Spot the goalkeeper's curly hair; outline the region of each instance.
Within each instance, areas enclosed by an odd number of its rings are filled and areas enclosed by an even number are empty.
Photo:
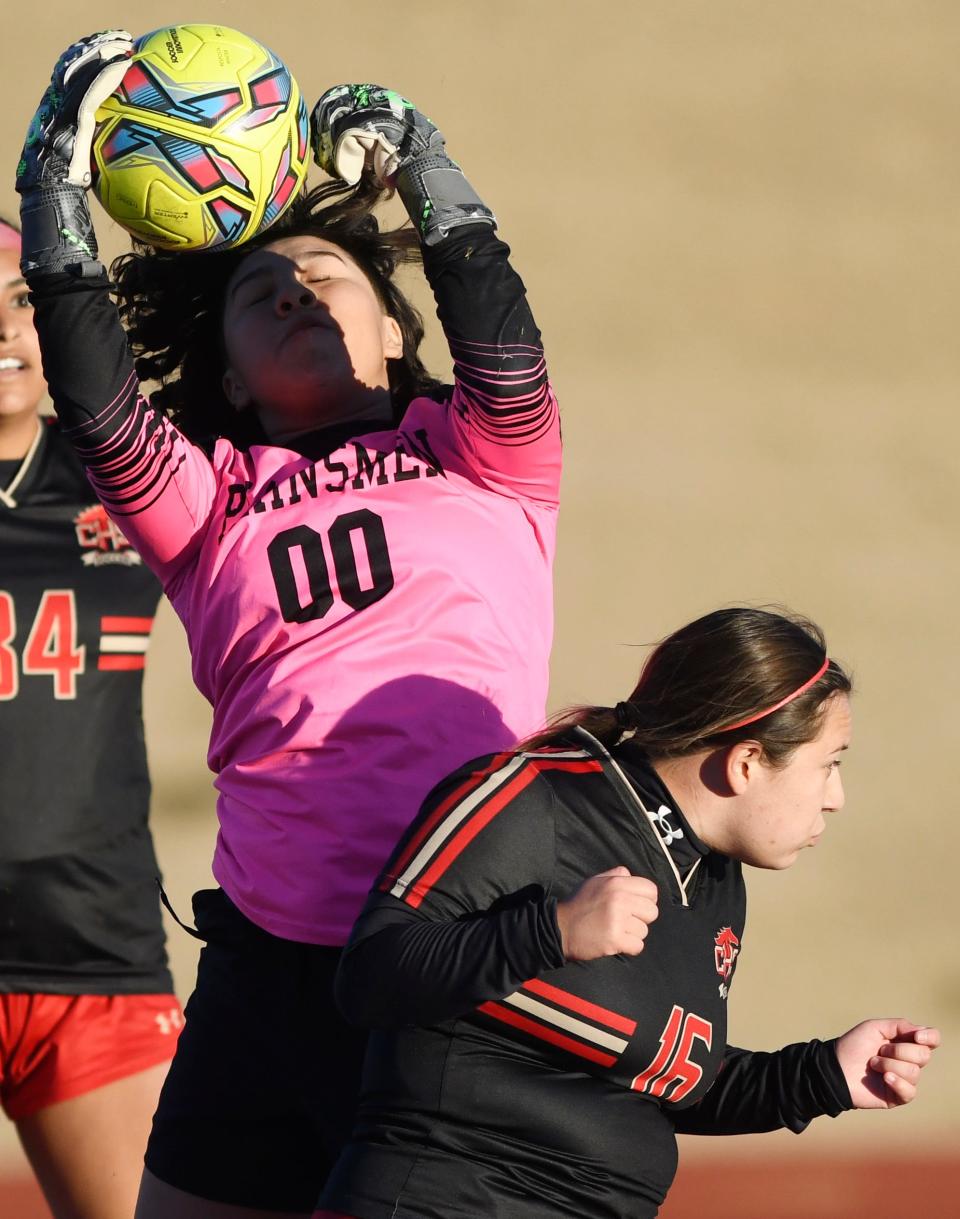
[[[354,188],[332,181],[301,195],[271,229],[237,248],[223,251],[172,253],[137,244],[133,252],[120,256],[111,266],[117,301],[140,380],[158,384],[150,396],[152,405],[164,412],[189,439],[209,449],[222,436],[242,448],[266,440],[254,412],[237,412],[226,399],[221,381],[227,364],[221,323],[227,285],[238,266],[251,252],[286,236],[317,235],[343,249],[365,273],[386,313],[397,321],[403,340],[403,355],[387,364],[395,416],[398,420],[411,400],[418,395],[436,395],[441,384],[428,373],[417,354],[424,335],[423,319],[393,281],[399,265],[419,261],[419,239],[410,227],[382,232],[372,210],[385,194],[367,178]]]

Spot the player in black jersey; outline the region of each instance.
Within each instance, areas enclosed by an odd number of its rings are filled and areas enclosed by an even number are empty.
[[[17,1130],[57,1219],[128,1219],[133,1209],[152,1112],[182,1019],[167,965],[155,878],[158,871],[147,823],[149,788],[141,716],[141,689],[146,650],[160,592],[159,585],[96,501],[72,447],[37,410],[45,392],[32,308],[19,270],[20,238],[13,226],[0,221],[0,740],[0,1102]]]
[[[322,1197],[328,1214],[368,1219],[645,1219],[656,1214],[676,1171],[675,1133],[744,1133],[785,1127],[799,1133],[815,1116],[856,1108],[890,1108],[909,1101],[940,1034],[901,1019],[867,1020],[836,1039],[792,1045],[776,1053],[752,1053],[726,1044],[727,1000],[743,938],[745,902],[741,865],[785,869],[822,835],[826,815],[844,804],[838,764],[850,738],[849,681],[811,622],[764,611],[735,608],[710,614],[671,635],[652,653],[630,698],[615,708],[586,708],[569,715],[520,750],[473,762],[437,788],[388,865],[355,928],[340,967],[337,998],[349,1019],[372,1028],[358,1125]]]

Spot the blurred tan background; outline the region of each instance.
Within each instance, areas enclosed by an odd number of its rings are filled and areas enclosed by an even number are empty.
[[[770,1194],[759,1215],[866,1215],[867,1203],[830,1195],[798,1205],[796,1191],[828,1171],[819,1161],[870,1157],[909,1186],[927,1216],[960,1215],[960,1202],[932,1191],[931,1167],[909,1157],[948,1158],[960,1169],[960,960],[958,916],[960,665],[956,648],[960,358],[957,353],[960,7],[952,0],[552,0],[294,2],[116,3],[50,1],[6,10],[0,109],[8,169],[0,209],[14,212],[13,171],[23,132],[58,52],[76,36],[115,24],[135,32],[189,20],[230,24],[270,44],[289,64],[311,102],[329,84],[369,79],[398,88],[434,118],[480,193],[495,208],[540,322],[564,413],[567,462],[558,565],[552,704],[616,700],[630,689],[646,643],[718,604],[783,602],[818,619],[858,680],[855,745],[844,767],[848,803],[819,846],[786,874],[751,873],[749,926],[731,1002],[731,1041],[761,1049],[842,1031],[865,1016],[895,1014],[942,1027],[946,1042],[916,1104],[898,1113],[853,1114],[794,1135],[684,1142],[678,1196],[663,1213],[680,1216],[683,1181],[713,1180],[709,1215],[743,1215],[752,1165],[789,1160],[800,1173],[787,1199]],[[192,890],[206,883],[215,827],[210,776],[204,766],[208,711],[193,690],[180,627],[165,611],[153,647],[147,682],[148,741],[155,777],[154,828],[171,899],[186,916]],[[193,941],[174,928],[170,944],[180,993],[192,986]],[[10,1125],[0,1124],[0,1173],[24,1173]],[[123,249],[123,235],[96,209],[102,248],[111,256]],[[444,372],[450,365],[434,320],[427,361]],[[433,306],[418,284],[415,294],[432,321]]]

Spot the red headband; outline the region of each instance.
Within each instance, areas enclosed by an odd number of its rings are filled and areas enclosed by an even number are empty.
[[[768,708],[725,727],[718,731],[725,732],[740,728],[760,720],[773,713],[794,700],[808,690],[821,678],[828,668],[830,661],[829,657],[825,657],[821,665],[813,675],[798,688],[775,704]]]
[[[8,249],[16,251],[19,255],[21,248],[21,238],[19,233],[11,226],[0,219],[0,249]]]

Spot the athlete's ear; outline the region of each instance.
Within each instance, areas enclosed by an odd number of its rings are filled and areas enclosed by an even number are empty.
[[[403,356],[403,339],[399,324],[393,317],[383,313],[382,318],[382,340],[385,359],[395,359]]]
[[[725,765],[725,777],[730,789],[734,795],[743,795],[759,773],[759,769],[763,763],[763,747],[758,741],[745,740],[728,749]]]
[[[222,377],[222,386],[226,397],[229,402],[238,412],[248,408],[252,402],[249,392],[242,378],[233,368],[228,368]]]

